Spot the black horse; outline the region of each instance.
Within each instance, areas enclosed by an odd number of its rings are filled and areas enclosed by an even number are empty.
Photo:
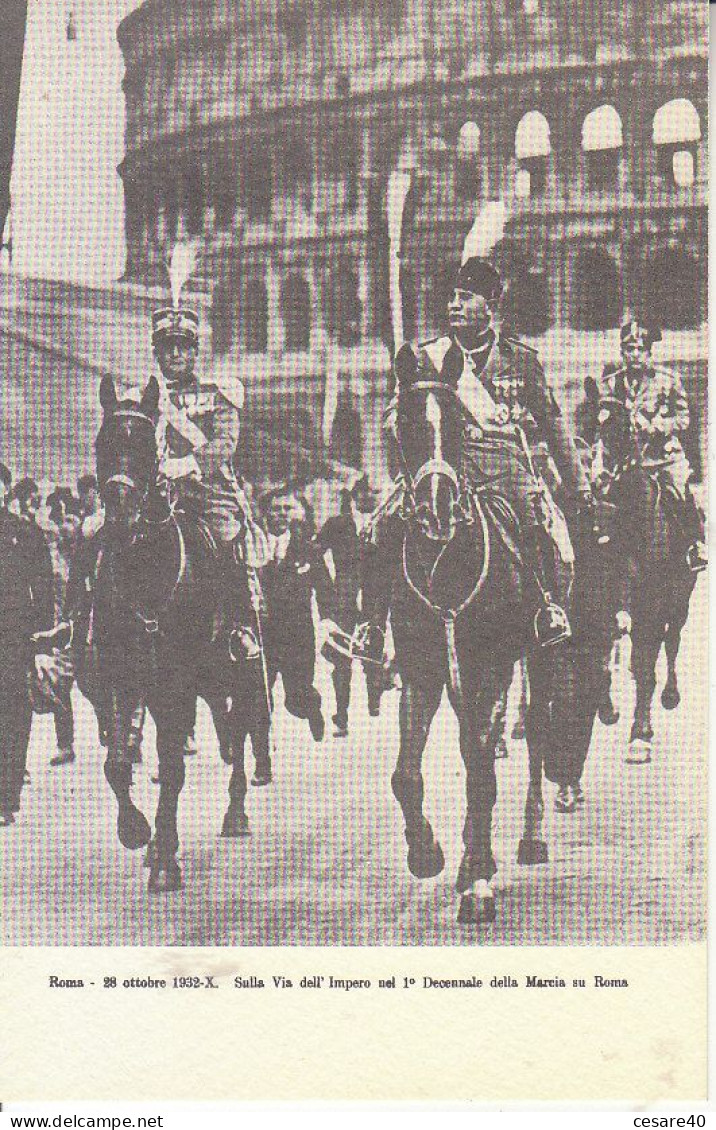
[[[592,475],[598,495],[611,504],[614,513],[612,536],[621,561],[621,575],[630,577],[629,591],[632,649],[631,665],[636,687],[636,700],[627,761],[642,764],[650,762],[653,733],[651,705],[656,683],[655,667],[663,644],[668,666],[667,680],[662,693],[662,705],[673,710],[680,702],[676,665],[682,630],[688,617],[689,605],[696,578],[688,565],[686,554],[689,540],[678,518],[678,501],[671,497],[669,481],[661,474],[659,461],[645,461],[628,407],[619,398],[607,397],[600,401]]]
[[[550,653],[534,646],[535,580],[515,541],[513,524],[505,521],[505,507],[495,493],[468,488],[461,476],[463,410],[454,389],[438,381],[418,381],[401,389],[397,423],[397,436],[407,493],[401,569],[392,595],[391,616],[397,662],[403,685],[400,709],[400,751],[391,784],[404,816],[409,870],[418,877],[436,876],[444,867],[444,854],[423,811],[422,755],[445,686],[460,725],[460,750],[466,769],[467,812],[464,828],[464,852],[456,883],[461,899],[458,920],[465,924],[494,920],[495,898],[489,883],[496,870],[492,849],[492,814],[497,794],[495,750],[502,733],[504,702],[516,661],[528,653],[531,694],[526,720],[530,776],[518,861],[533,864],[548,860],[547,844],[541,839],[543,762],[550,748],[549,716],[553,663]],[[520,458],[519,448],[505,441],[505,458]]]
[[[178,799],[185,781],[184,745],[194,726],[197,698],[208,685],[207,697],[228,699],[238,672],[234,670],[222,633],[225,600],[216,552],[197,517],[155,504],[158,457],[155,429],[159,402],[159,385],[152,377],[139,403],[118,400],[111,378],[103,379],[99,398],[105,415],[96,442],[97,473],[106,513],[92,568],[90,620],[86,652],[94,668],[90,678],[85,671],[83,682],[92,687],[91,698],[108,747],[104,773],[118,801],[118,839],[131,850],[148,844],[152,838],[149,822],[133,802],[131,791],[136,739],[135,717],[144,703],[156,723],[160,789],[150,859],[149,891],[179,890],[183,879],[176,859]],[[222,834],[232,836],[249,834],[244,804],[246,790],[242,743],[235,742],[230,797]]]

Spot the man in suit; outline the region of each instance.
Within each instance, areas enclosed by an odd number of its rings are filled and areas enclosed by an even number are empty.
[[[0,464],[1,501],[0,508],[0,719],[0,828],[13,824],[19,808],[26,765],[32,718],[28,679],[33,663],[41,663],[40,655],[45,649],[37,633],[51,632],[54,622],[54,594],[52,565],[48,546],[39,528],[9,512],[5,504],[11,483],[10,471]]]

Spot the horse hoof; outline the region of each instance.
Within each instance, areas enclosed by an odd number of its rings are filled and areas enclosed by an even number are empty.
[[[316,743],[322,742],[325,734],[325,721],[319,710],[308,718],[310,731],[313,739]]]
[[[129,810],[121,809],[118,816],[117,830],[120,843],[129,850],[135,850],[147,846],[152,838],[151,827],[142,813],[132,806]]]
[[[543,840],[530,840],[522,839],[519,844],[517,859],[519,864],[528,866],[544,864],[549,861],[548,845]]]
[[[504,738],[498,740],[496,745],[494,754],[495,760],[501,760],[508,759],[509,755],[507,744]]]
[[[183,884],[181,871],[175,860],[170,864],[163,866],[156,862],[152,867],[148,881],[148,892],[153,893],[171,893],[182,889]]]
[[[251,785],[255,787],[264,787],[272,783],[273,780],[271,768],[267,770],[256,770],[251,780]]]
[[[665,687],[661,696],[661,702],[664,709],[668,711],[672,711],[678,707],[681,701],[681,696],[678,688],[673,688]]]
[[[570,813],[574,811],[576,806],[574,797],[569,786],[560,786],[554,802],[555,811],[562,813]]]
[[[605,726],[610,727],[616,725],[620,719],[620,713],[610,701],[609,703],[601,704],[598,709],[598,716],[601,723]]]
[[[637,738],[630,741],[629,752],[625,758],[626,764],[639,765],[646,765],[650,763],[652,759],[652,746],[649,740],[642,738]]]
[[[458,924],[463,925],[471,925],[488,924],[494,922],[496,917],[496,909],[494,896],[479,897],[471,893],[464,895],[461,899],[458,915]]]
[[[236,838],[246,838],[250,836],[250,830],[248,818],[245,814],[235,816],[227,813],[224,818],[220,835],[223,838],[235,839]]]
[[[430,844],[410,845],[408,852],[408,868],[414,876],[421,879],[434,878],[442,872],[445,866],[444,854],[439,843],[434,838]]]

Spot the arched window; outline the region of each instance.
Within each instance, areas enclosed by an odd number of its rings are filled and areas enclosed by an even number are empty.
[[[505,326],[516,333],[531,336],[541,335],[553,324],[552,303],[548,274],[543,269],[539,269],[530,264],[524,257],[518,255],[511,258],[505,278],[506,287],[502,303],[502,315]]]
[[[519,165],[516,186],[517,195],[524,197],[543,194],[546,186],[548,163],[551,150],[550,127],[544,115],[538,111],[528,111],[518,123],[515,138],[515,153]]]
[[[292,275],[284,282],[281,292],[281,303],[285,334],[285,349],[290,352],[306,352],[310,347],[311,319],[311,304],[310,289],[306,280],[301,275]]]
[[[621,288],[616,264],[608,253],[594,249],[580,252],[577,256],[573,267],[570,300],[570,322],[577,329],[593,331],[614,328],[619,325],[622,309]]]
[[[233,222],[237,207],[236,172],[227,160],[217,166],[214,176],[213,195],[215,211],[215,226],[220,231],[229,229]]]
[[[699,267],[694,258],[687,252],[675,247],[656,250],[644,259],[641,271],[640,286],[640,302],[642,315],[665,329],[684,329],[698,326],[705,318],[704,306]]]
[[[616,185],[623,140],[622,122],[619,114],[613,106],[606,104],[593,109],[585,118],[582,127],[582,146],[586,159],[589,188],[602,189]]]
[[[359,278],[349,261],[341,261],[331,274],[325,313],[329,331],[336,339],[341,346],[347,347],[357,344],[361,337],[362,309],[359,293]]]
[[[656,111],[653,121],[653,143],[657,148],[659,173],[671,186],[679,188],[689,187],[694,184],[697,147],[701,137],[701,129],[699,115],[692,102],[684,98],[672,99]]]
[[[247,213],[248,219],[261,221],[268,220],[271,214],[272,196],[272,163],[270,154],[266,152],[260,152],[261,146],[259,142],[255,142],[255,151],[248,154],[243,168],[242,187],[242,200]]]
[[[362,468],[362,423],[359,414],[353,409],[341,405],[336,412],[331,433],[329,452],[332,458],[356,468]]]
[[[456,194],[465,199],[476,199],[481,194],[481,183],[479,159],[480,145],[480,129],[475,121],[469,120],[463,124],[458,134],[456,160]]]
[[[268,299],[266,285],[260,280],[251,280],[246,284],[244,308],[242,312],[242,323],[244,347],[247,352],[260,353],[266,352],[268,341]]]
[[[304,209],[310,212],[312,205],[313,175],[314,160],[310,148],[300,136],[294,135],[286,139],[281,157],[280,176],[283,192],[289,196],[298,195]]]

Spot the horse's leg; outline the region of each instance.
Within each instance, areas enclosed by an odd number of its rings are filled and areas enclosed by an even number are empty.
[[[631,666],[636,688],[636,700],[627,762],[633,764],[645,764],[651,761],[653,730],[651,711],[652,700],[656,684],[655,668],[666,630],[662,614],[656,609],[650,613],[644,606],[638,615],[635,611],[632,620],[632,645]]]
[[[515,740],[524,740],[527,735],[526,723],[527,713],[529,707],[528,688],[528,682],[525,659],[521,659],[516,667],[516,677],[519,681],[520,692],[518,702],[518,712],[513,727],[511,736]]]
[[[165,703],[158,709],[152,710],[156,722],[160,788],[155,821],[154,855],[151,861],[148,888],[151,893],[176,891],[182,888],[182,875],[176,857],[179,844],[177,822],[179,797],[185,781],[184,744],[192,729],[195,717],[196,699],[186,692],[170,695],[171,708]]]
[[[232,735],[227,700],[227,696],[213,692],[205,687],[202,690],[202,694],[209,707],[218,740],[221,759],[227,764],[232,764]]]
[[[603,725],[610,727],[617,724],[620,719],[620,713],[613,702],[612,693],[612,671],[611,667],[612,659],[617,660],[617,650],[620,645],[618,639],[611,649],[607,650],[602,664],[601,687],[598,710],[598,716]]]
[[[336,656],[333,663],[332,675],[336,704],[336,712],[333,718],[335,729],[335,737],[345,737],[348,732],[348,713],[350,701],[352,670],[352,665],[350,661],[341,656]]]
[[[484,678],[478,695],[465,693],[460,708],[460,749],[466,769],[467,811],[463,834],[464,852],[456,882],[456,889],[462,896],[458,916],[460,924],[474,924],[493,921],[495,917],[495,901],[490,882],[497,869],[492,850],[492,816],[497,794],[496,772],[494,754],[500,731],[501,701],[509,688],[514,664],[510,661],[483,672]]]
[[[669,618],[664,643],[667,662],[667,678],[662,692],[661,699],[662,706],[669,711],[676,709],[680,705],[681,698],[678,683],[676,664],[681,641],[681,634],[688,615],[688,602],[686,608],[680,610]]]
[[[139,700],[128,692],[123,693],[113,688],[106,702],[107,709],[102,711],[101,725],[106,725],[107,745],[107,755],[104,767],[105,776],[118,801],[118,818],[117,827],[118,837],[123,846],[133,851],[148,844],[151,839],[151,828],[143,814],[135,805],[131,797],[132,774],[131,739],[132,720]]]
[[[421,769],[423,755],[432,721],[439,707],[443,684],[441,680],[417,682],[406,679],[401,693],[400,710],[400,750],[391,781],[393,792],[401,808],[405,822],[405,835],[408,846],[408,866],[412,874],[419,878],[435,877],[443,870],[445,862],[442,850],[433,833],[432,827],[423,814],[424,787]]]
[[[245,729],[242,736],[237,730],[232,733],[232,770],[228,789],[229,799],[229,805],[224,816],[220,837],[232,839],[249,837],[250,833],[249,822],[245,807],[247,791],[247,778],[245,770]]]
[[[518,862],[527,865],[547,863],[549,856],[547,844],[542,838],[542,824],[544,812],[543,787],[543,775],[545,751],[551,724],[550,707],[552,676],[552,656],[547,652],[533,655],[529,663],[530,694],[525,711],[524,723],[528,749],[529,781],[525,806],[523,835],[518,848]],[[523,660],[519,665],[524,687],[527,681],[526,665]]]
[[[496,742],[495,749],[495,760],[503,760],[508,758],[509,754],[506,735],[508,698],[509,696],[509,690],[503,697],[502,701],[498,706],[501,716],[499,722],[499,735]]]

